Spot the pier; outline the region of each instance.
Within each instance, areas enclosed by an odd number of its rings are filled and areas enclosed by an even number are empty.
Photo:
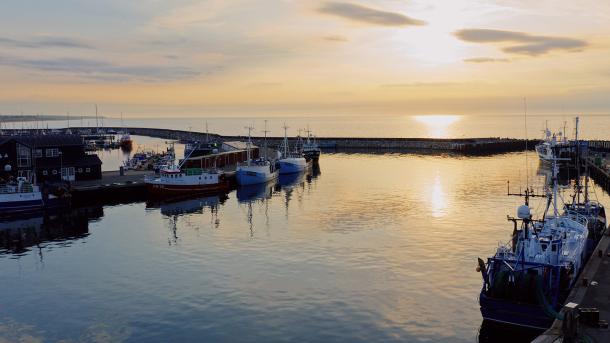
[[[522,151],[526,148],[533,149],[541,140],[531,140],[508,138],[460,138],[454,139],[432,138],[371,138],[349,137],[315,137],[316,141],[322,149],[339,152],[346,151],[391,151],[396,152],[409,151],[445,152],[463,154],[490,154]],[[132,135],[148,136],[158,138],[185,141],[204,141],[209,140],[222,142],[229,141],[247,140],[247,136],[225,136],[217,134],[169,129],[131,127],[127,128],[115,127],[100,127],[99,132],[116,131],[125,131]],[[267,137],[269,147],[277,147],[281,144],[283,137]],[[91,128],[81,127],[73,127],[69,130],[83,132],[91,131]],[[263,137],[252,137],[253,143],[262,146]],[[17,132],[22,130],[4,130],[4,134],[9,134],[13,131]],[[288,139],[293,143],[296,138],[292,137]]]
[[[565,301],[565,305],[559,315],[565,319],[556,319],[550,328],[532,342],[534,343],[573,342],[583,341],[588,342],[610,342],[610,331],[607,326],[610,319],[610,265],[610,229],[606,229],[605,234],[601,239],[580,275],[574,287]],[[590,175],[594,182],[610,194],[610,170],[608,169],[607,154],[610,150],[610,142],[604,141],[589,141],[589,155],[582,160],[582,165],[588,169]]]

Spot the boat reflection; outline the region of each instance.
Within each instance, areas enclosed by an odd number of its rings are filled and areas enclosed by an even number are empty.
[[[479,343],[499,343],[530,342],[540,335],[543,331],[511,325],[504,325],[493,321],[483,320],[479,331],[478,340]]]
[[[576,171],[572,170],[566,166],[560,166],[558,175],[557,173],[559,187],[565,187],[569,186],[572,179],[576,179],[577,173]],[[544,176],[546,185],[551,185],[553,181],[552,180],[552,166],[546,163],[539,161],[538,167],[535,175]]]
[[[178,216],[188,214],[203,213],[205,208],[209,208],[215,213],[220,205],[224,204],[228,197],[225,193],[221,195],[209,196],[205,197],[187,198],[175,199],[170,201],[158,202],[147,202],[146,207],[147,209],[160,209],[161,214],[165,216]]]
[[[39,250],[42,259],[41,244],[49,242],[58,243],[73,241],[89,236],[88,225],[89,221],[103,217],[103,207],[90,207],[76,209],[60,213],[49,214],[45,213],[34,214],[28,217],[22,217],[16,220],[4,219],[0,221],[0,254],[22,254],[29,251],[31,247],[36,246]]]
[[[273,193],[274,186],[276,185],[275,181],[271,182],[251,185],[243,186],[239,186],[236,192],[236,196],[239,203],[250,203],[271,198]]]

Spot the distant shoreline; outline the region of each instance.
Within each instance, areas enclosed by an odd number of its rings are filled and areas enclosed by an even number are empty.
[[[95,119],[95,116],[75,116],[53,115],[0,115],[0,122],[24,122],[47,121],[54,121],[69,120],[90,119]],[[106,119],[106,117],[98,116],[97,119]]]

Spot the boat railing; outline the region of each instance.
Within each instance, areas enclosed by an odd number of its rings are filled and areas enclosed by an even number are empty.
[[[587,217],[577,212],[572,210],[568,210],[565,214],[567,218],[578,223],[579,224],[584,226],[585,228],[588,227],[588,221]]]
[[[9,184],[3,184],[5,185],[0,185],[0,194],[24,193],[32,193],[34,190],[34,186],[31,184],[23,184],[20,186],[16,184],[13,185]]]

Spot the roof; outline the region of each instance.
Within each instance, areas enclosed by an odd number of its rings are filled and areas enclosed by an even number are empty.
[[[83,146],[83,140],[80,135],[60,134],[55,134],[43,135],[37,134],[39,135],[27,135],[5,136],[0,138],[0,145],[8,141],[13,140],[19,143],[27,146],[31,148],[48,147],[71,146]]]
[[[239,150],[246,150],[247,148],[247,142],[237,141],[227,141],[222,143],[224,144],[222,145],[226,145],[234,149]],[[251,148],[257,148],[257,146],[253,145],[251,145]]]

